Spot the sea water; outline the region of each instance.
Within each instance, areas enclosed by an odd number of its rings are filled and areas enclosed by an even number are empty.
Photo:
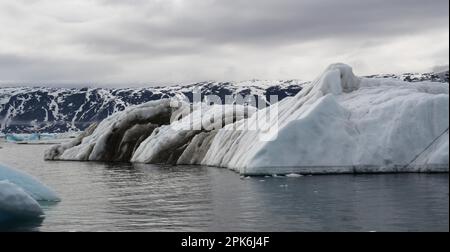
[[[134,165],[126,163],[71,162],[49,162],[43,160],[43,152],[47,146],[37,145],[20,145],[2,142],[0,150],[0,162],[33,175],[52,188],[61,198],[62,202],[43,205],[46,219],[27,222],[6,223],[0,226],[0,230],[23,231],[368,231],[449,231],[449,183],[448,174],[398,174],[352,175],[290,176],[243,177],[226,169],[209,167],[187,166],[178,167],[150,165]]]

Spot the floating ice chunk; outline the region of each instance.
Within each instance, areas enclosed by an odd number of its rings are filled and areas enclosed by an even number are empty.
[[[20,187],[8,181],[4,180],[0,182],[0,222],[8,221],[16,219],[26,219],[41,218],[44,214],[38,202]]]
[[[294,173],[289,173],[291,174],[287,174],[286,177],[291,178],[296,178],[303,177],[303,175]]]
[[[0,164],[0,181],[6,180],[16,185],[24,190],[30,196],[37,201],[60,201],[59,197],[49,188],[30,175],[12,168],[10,168]]]
[[[9,142],[15,142],[32,141],[38,140],[41,138],[41,134],[34,133],[32,134],[6,134],[6,140]]]

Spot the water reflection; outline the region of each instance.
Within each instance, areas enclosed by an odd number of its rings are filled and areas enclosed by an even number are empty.
[[[115,164],[109,164],[103,172],[104,183],[108,188],[108,207],[107,213],[117,217],[116,226],[123,229],[139,230],[144,229],[167,230],[188,229],[197,230],[207,226],[210,221],[211,200],[210,187],[207,177],[207,169],[200,167],[180,167],[145,165]],[[132,220],[128,216],[133,216]]]
[[[246,184],[251,184],[252,189],[251,193],[252,197],[245,200],[251,208],[246,206],[246,210],[251,209],[245,217],[254,221],[245,223],[266,230],[282,231],[286,230],[299,231],[396,231],[400,230],[411,231],[422,231],[431,230],[448,231],[448,175],[408,174],[400,175],[361,175],[323,176],[305,177],[297,179],[269,179],[259,183],[255,179],[247,180]]]
[[[268,177],[242,178],[237,174],[228,170],[208,167],[182,167],[81,162],[46,162],[41,159],[42,150],[32,146],[9,146],[1,151],[0,161],[22,169],[34,175],[54,189],[63,199],[58,205],[44,205],[46,219],[41,223],[12,225],[16,230],[47,231],[448,231],[448,212],[449,202],[448,174],[429,174],[309,176],[298,178],[276,178]],[[23,159],[14,159],[19,150]]]

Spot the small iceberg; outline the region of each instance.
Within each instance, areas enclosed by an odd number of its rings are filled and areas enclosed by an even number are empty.
[[[6,180],[22,188],[26,192],[33,198],[37,201],[46,201],[57,202],[61,199],[49,188],[30,175],[12,168],[10,168],[4,165],[0,164],[0,181]]]
[[[0,164],[0,223],[18,219],[24,219],[43,218],[44,213],[39,203],[44,201],[51,202],[57,202],[61,200],[52,190],[31,176],[25,173]]]
[[[286,174],[286,177],[291,178],[298,178],[303,177],[303,175],[295,173],[289,173],[291,174]]]
[[[57,134],[43,133],[34,133],[32,134],[6,134],[5,137],[6,141],[11,143],[24,144],[55,144],[60,143],[59,138]]]
[[[32,141],[36,141],[41,139],[41,135],[36,133],[32,133],[34,134],[6,134],[6,140],[9,142],[17,142]]]
[[[6,181],[0,181],[0,223],[13,220],[22,220],[39,218],[43,218],[44,213],[39,203],[20,187],[10,182],[5,180]]]

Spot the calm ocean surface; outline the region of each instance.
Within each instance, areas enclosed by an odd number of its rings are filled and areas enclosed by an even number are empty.
[[[47,217],[42,221],[23,223],[12,223],[7,226],[0,226],[0,230],[25,231],[445,231],[449,232],[449,174],[407,174],[306,176],[298,178],[276,177],[261,177],[243,178],[230,170],[207,167],[171,167],[165,166],[74,162],[43,162],[43,152],[49,146],[41,145],[20,145],[0,143],[0,162],[30,173],[55,190],[62,199],[60,203],[43,206]]]

